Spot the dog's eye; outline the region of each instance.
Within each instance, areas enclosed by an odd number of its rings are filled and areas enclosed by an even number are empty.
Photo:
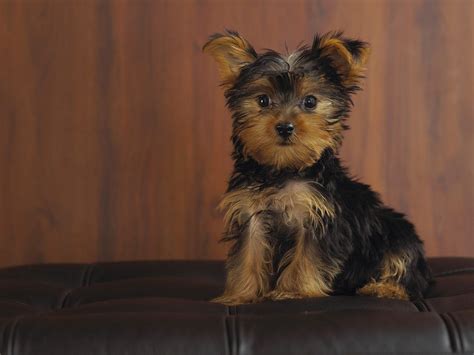
[[[258,95],[257,101],[260,107],[264,108],[269,106],[270,104],[270,99],[268,95],[260,95],[259,97]]]
[[[307,95],[303,100],[303,105],[305,109],[314,109],[316,106],[317,101],[315,97],[312,95]]]

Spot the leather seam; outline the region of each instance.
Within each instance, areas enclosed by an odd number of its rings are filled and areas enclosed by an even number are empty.
[[[81,273],[81,279],[80,277],[79,287],[83,287],[87,272],[89,265],[90,264],[85,264]]]
[[[451,322],[449,318],[444,314],[437,314],[440,318],[444,324],[447,331],[451,350],[454,354],[458,352],[457,346],[455,333],[452,326],[451,327]]]
[[[232,355],[237,354],[239,353],[238,332],[237,326],[238,322],[238,306],[228,306],[228,310],[230,315],[231,315],[232,321],[232,344],[231,353]]]
[[[224,340],[226,351],[224,352],[228,355],[231,355],[231,346],[229,333],[230,329],[228,322],[230,321],[227,316],[225,316],[224,319]]]
[[[14,345],[16,337],[16,331],[20,319],[24,318],[24,316],[19,316],[15,318],[14,318],[9,328],[8,336],[6,340],[7,340],[6,353],[7,355],[16,353],[14,351]]]
[[[62,309],[66,308],[66,307],[68,303],[69,297],[72,291],[72,289],[68,289],[63,293],[62,300],[61,298],[57,304],[57,309]]]
[[[433,309],[428,302],[427,303],[425,299],[422,299],[420,300],[423,305],[424,307],[425,305],[426,311],[431,312],[433,312]]]
[[[225,320],[226,332],[226,353],[229,355],[234,355],[235,353],[234,349],[235,339],[235,325],[234,320],[235,322],[235,317],[231,316],[227,316]]]
[[[430,306],[426,301],[425,299],[420,299],[419,302],[420,305],[422,305],[422,307],[420,307],[420,311],[423,312],[432,312],[433,310]],[[422,308],[424,309],[421,309]]]
[[[432,276],[436,277],[440,277],[452,275],[460,273],[473,272],[474,272],[474,268],[470,267],[468,268],[462,268],[444,271],[442,272],[436,273]]]
[[[460,346],[460,351],[463,352],[464,352],[464,345],[461,331],[459,325],[457,321],[452,314],[453,313],[446,313],[445,316],[450,318],[453,324],[456,331],[458,342]]]
[[[239,332],[239,328],[238,323],[239,319],[238,316],[234,316],[234,340],[235,338],[234,344],[235,354],[239,354],[240,352],[240,345]]]
[[[95,264],[88,264],[84,272],[83,277],[81,284],[81,287],[85,287],[90,286],[92,277],[92,274],[95,267]]]

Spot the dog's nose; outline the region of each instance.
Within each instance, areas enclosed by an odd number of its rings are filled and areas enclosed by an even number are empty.
[[[275,126],[276,130],[281,137],[283,138],[287,138],[292,135],[292,134],[294,131],[294,126],[293,124],[288,122],[283,122],[285,123],[280,123]]]

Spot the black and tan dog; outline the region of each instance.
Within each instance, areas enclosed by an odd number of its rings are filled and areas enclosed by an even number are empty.
[[[356,294],[402,299],[419,298],[428,285],[430,274],[424,258],[423,246],[412,225],[403,215],[383,205],[378,195],[367,186],[351,178],[337,157],[351,103],[351,95],[358,90],[369,51],[366,43],[345,38],[338,32],[315,37],[311,47],[302,47],[287,56],[273,51],[259,53],[238,33],[229,31],[224,34],[214,34],[202,49],[217,61],[228,105],[233,117],[234,170],[220,207],[225,211],[225,240],[234,242],[227,261],[227,278],[224,294],[214,301],[226,304],[239,304],[258,301],[266,298],[279,299],[324,296],[334,294]]]

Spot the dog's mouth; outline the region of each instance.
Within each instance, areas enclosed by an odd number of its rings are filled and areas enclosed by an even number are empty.
[[[284,139],[280,140],[277,144],[280,146],[290,146],[295,144],[295,143],[288,139]]]

